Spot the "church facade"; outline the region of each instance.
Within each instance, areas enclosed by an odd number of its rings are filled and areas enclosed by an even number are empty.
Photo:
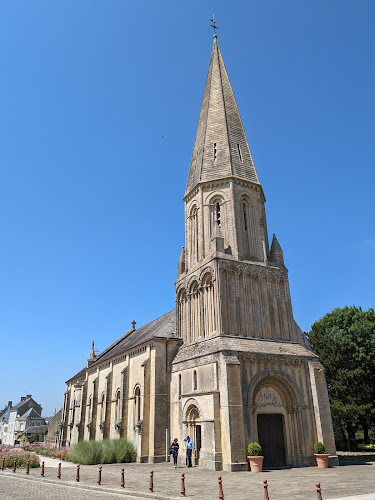
[[[214,470],[237,471],[247,469],[247,444],[255,440],[262,445],[265,467],[314,465],[313,446],[317,440],[324,442],[332,464],[337,463],[328,396],[323,368],[293,317],[287,270],[284,264],[283,252],[275,234],[269,246],[265,208],[265,198],[253,161],[237,106],[215,34],[213,48],[199,118],[185,195],[185,243],[178,264],[175,310],[138,329],[133,328],[96,357],[94,347],[84,369],[67,381],[59,440],[61,445],[71,445],[81,440],[125,437],[137,447],[137,461],[153,463],[168,460],[170,442],[175,436],[181,441],[188,433],[195,442],[195,464]],[[182,452],[179,460],[186,460]]]

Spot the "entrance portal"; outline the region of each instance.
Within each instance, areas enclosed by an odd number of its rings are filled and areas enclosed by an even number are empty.
[[[284,438],[283,421],[282,415],[276,414],[260,414],[257,416],[258,434],[258,439],[263,451],[264,459],[264,467],[272,467],[285,466],[286,462]]]
[[[198,410],[193,404],[188,410],[187,415],[187,420],[186,424],[188,433],[193,440],[195,445],[195,449],[193,454],[195,465],[199,465],[200,454],[201,444],[202,439],[201,436],[201,431],[200,418]]]

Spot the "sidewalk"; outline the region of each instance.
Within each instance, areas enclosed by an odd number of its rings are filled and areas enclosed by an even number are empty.
[[[102,484],[97,486],[98,466],[80,466],[80,482],[75,482],[77,465],[67,462],[62,462],[61,480],[57,479],[57,468],[59,460],[40,456],[40,460],[45,462],[45,477],[40,477],[41,469],[30,469],[30,476],[25,475],[25,469],[20,469],[14,474],[9,469],[0,473],[0,478],[5,475],[30,481],[41,481],[45,483],[64,485],[87,490],[108,492],[142,498],[166,500],[180,498],[181,484],[181,473],[185,474],[186,498],[209,500],[218,499],[218,475],[222,476],[224,494],[226,500],[263,500],[263,479],[267,479],[270,500],[317,500],[315,482],[321,482],[323,500],[375,500],[375,462],[369,462],[362,465],[350,465],[327,469],[319,469],[315,467],[265,471],[259,474],[248,472],[231,473],[208,471],[204,469],[180,467],[176,469],[169,463],[155,464],[108,464],[102,466]],[[149,494],[148,490],[151,470],[154,470],[154,492]],[[121,468],[125,468],[125,488],[120,488]]]

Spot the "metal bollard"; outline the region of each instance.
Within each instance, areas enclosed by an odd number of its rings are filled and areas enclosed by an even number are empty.
[[[186,497],[185,484],[185,475],[183,472],[181,475],[181,488],[180,497]]]
[[[41,473],[41,477],[44,477],[45,469],[44,471],[45,466],[45,462],[43,461],[42,460]]]
[[[220,476],[218,476],[219,493],[219,500],[224,500],[224,496],[222,484],[222,477]]]
[[[263,480],[264,494],[264,500],[269,500],[268,489],[268,487],[267,480]]]
[[[77,465],[76,477],[76,481],[79,482],[80,480],[80,465]]]
[[[58,464],[58,469],[57,478],[60,479],[61,479],[61,463]]]
[[[13,473],[17,472],[16,471],[16,460],[14,460],[13,467]]]
[[[121,485],[119,485],[123,488],[125,488],[125,481],[124,468],[122,468],[121,471]]]
[[[150,472],[149,492],[152,493],[153,491],[153,477],[154,473],[152,469]]]
[[[101,485],[102,468],[103,467],[99,467],[98,474],[97,484],[100,485]]]
[[[322,500],[322,497],[320,484],[319,482],[317,483],[316,484],[317,500]]]
[[[30,460],[28,459],[26,463],[26,474],[29,475],[30,465]]]
[[[1,469],[3,471],[5,467],[5,458],[2,458],[2,462]]]

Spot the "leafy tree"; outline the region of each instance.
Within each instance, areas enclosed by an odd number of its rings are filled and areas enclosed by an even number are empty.
[[[375,427],[375,314],[373,308],[366,311],[354,306],[348,307],[337,308],[313,324],[311,330],[307,335],[313,351],[318,355],[325,369],[336,441],[347,449],[354,450],[356,446],[355,433],[360,426],[363,430],[365,442],[369,443],[369,429]]]

